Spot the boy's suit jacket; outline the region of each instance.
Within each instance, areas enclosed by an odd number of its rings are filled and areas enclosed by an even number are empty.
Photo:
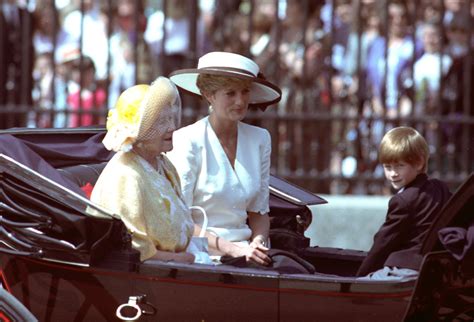
[[[420,253],[421,246],[428,230],[431,224],[449,198],[451,194],[446,184],[436,179],[429,179],[426,174],[419,174],[413,181],[402,190],[390,199],[386,220],[374,237],[374,243],[360,267],[357,274],[359,276],[363,276],[386,266],[418,270],[422,260],[422,256]]]

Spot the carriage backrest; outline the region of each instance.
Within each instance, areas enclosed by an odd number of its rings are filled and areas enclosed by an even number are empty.
[[[454,193],[443,207],[440,213],[430,227],[424,240],[420,254],[425,255],[432,251],[444,249],[443,248],[440,243],[438,234],[439,230],[445,227],[458,227],[467,228],[474,220],[474,173],[471,173],[461,186]]]
[[[102,163],[90,164],[83,164],[72,166],[65,167],[56,169],[63,175],[68,178],[74,182],[78,184],[78,186],[83,187],[89,184],[94,186],[98,178],[108,162],[100,162]]]

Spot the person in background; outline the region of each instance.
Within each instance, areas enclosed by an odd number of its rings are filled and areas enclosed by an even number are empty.
[[[421,8],[419,7],[418,11],[422,11],[418,14],[420,15],[415,21],[415,37],[421,40],[423,37],[423,31],[425,23],[432,23],[437,24],[441,27],[443,18],[442,13],[442,1],[426,1],[421,4]]]
[[[57,64],[60,60],[62,51],[71,41],[68,36],[68,35],[61,25],[59,15],[55,7],[54,1],[50,0],[37,1],[37,3],[33,15],[34,28],[33,41],[36,55],[40,55],[44,53],[52,53]]]
[[[46,52],[36,55],[34,68],[33,72],[34,86],[32,94],[34,105],[34,110],[30,111],[28,119],[28,127],[39,127],[43,128],[47,127],[51,127],[53,117],[52,113],[50,113],[54,105],[53,86],[53,80],[55,80],[53,55],[49,52]]]
[[[122,220],[132,235],[132,247],[140,251],[141,261],[152,259],[190,263],[194,262],[194,255],[185,251],[192,237],[194,227],[189,210],[183,201],[180,189],[179,178],[174,167],[164,154],[173,148],[172,137],[173,131],[179,127],[181,114],[181,103],[177,89],[167,78],[159,77],[150,85],[136,85],[128,89],[121,94],[114,109],[110,111],[107,123],[107,133],[103,141],[106,148],[117,152],[107,164],[94,187],[91,196],[91,201],[120,216]]]
[[[348,44],[345,57],[344,74],[349,77],[353,77],[355,82],[360,81],[356,78],[358,74],[366,69],[368,49],[369,49],[372,43],[380,34],[381,24],[380,17],[375,4],[362,6],[361,10],[361,15],[358,19],[354,19],[351,32],[348,38]],[[363,75],[362,73],[361,86],[364,82]],[[360,38],[358,32],[360,27],[361,31]],[[348,85],[353,84],[350,80]]]
[[[426,174],[429,155],[428,145],[425,139],[414,129],[410,127],[396,127],[386,133],[381,141],[379,149],[379,160],[382,164],[386,178],[393,188],[398,191],[389,201],[388,210],[385,221],[375,235],[373,245],[359,268],[357,275],[365,279],[379,279],[384,280],[416,277],[422,261],[421,247],[430,225],[436,218],[451,195],[450,191],[445,183],[436,179],[430,179]]]
[[[53,76],[53,70],[48,70],[51,76],[50,82],[42,85],[41,87],[35,89],[35,97],[42,99],[42,95],[36,96],[38,89],[46,85],[49,85],[51,90],[50,97],[46,96],[46,100],[53,102],[52,107],[52,113],[54,114],[54,118],[52,126],[58,128],[67,127],[68,125],[70,115],[68,111],[68,98],[69,94],[77,89],[77,81],[73,80],[73,77],[77,78],[77,73],[73,72],[77,59],[80,59],[81,55],[80,49],[73,43],[68,43],[58,49],[57,56],[57,63],[54,67],[54,77]],[[39,79],[42,77],[39,75],[35,74]],[[51,57],[51,65],[53,59]],[[54,88],[54,96],[52,94]],[[53,84],[53,78],[54,78],[54,85]]]
[[[55,7],[55,2],[51,0],[43,0],[37,2],[33,15],[33,23],[34,29],[33,40],[35,52],[33,75],[34,82],[33,93],[33,108],[29,115],[28,122],[28,127],[50,127],[52,126],[65,127],[64,116],[59,112],[66,108],[64,98],[64,93],[60,93],[64,87],[64,78],[58,71],[57,67],[62,61],[64,52],[68,50],[72,45],[69,40],[67,34],[61,26],[58,12]]]
[[[74,9],[65,15],[62,26],[67,34],[69,41],[74,42],[78,48],[81,48],[82,54],[88,56],[93,60],[96,70],[96,79],[103,80],[107,78],[108,74],[108,38],[107,31],[109,22],[103,12],[100,1],[84,0],[73,0],[74,5]]]
[[[101,115],[105,113],[106,91],[98,85],[96,78],[96,72],[94,63],[91,58],[83,55],[82,60],[79,56],[72,64],[71,71],[72,77],[70,87],[71,91],[68,95],[67,100],[68,106],[72,109],[69,123],[69,127],[87,126],[101,123]]]
[[[216,256],[245,257],[246,261],[263,265],[269,265],[271,261],[268,255],[269,213],[269,188],[271,141],[268,131],[242,122],[250,105],[269,105],[279,101],[281,93],[276,86],[258,77],[259,71],[258,65],[248,58],[234,53],[224,52],[212,52],[200,57],[197,69],[179,70],[171,74],[170,79],[179,87],[189,92],[202,96],[210,105],[210,115],[196,122],[175,132],[173,137],[175,149],[167,154],[179,173],[185,200],[188,206],[200,206],[206,210],[208,218],[208,228],[206,234],[209,240],[209,253]]]
[[[386,8],[388,16],[386,36],[384,31],[372,41],[367,53],[367,63],[364,70],[366,83],[362,85],[366,92],[367,98],[362,107],[362,120],[359,125],[361,147],[360,154],[364,160],[360,165],[363,169],[382,175],[383,170],[377,160],[376,153],[371,153],[376,149],[384,134],[387,130],[395,126],[394,118],[408,115],[409,111],[401,108],[406,105],[400,105],[401,89],[400,78],[404,67],[415,57],[419,57],[419,43],[414,43],[409,33],[412,26],[407,3],[396,0],[388,4]]]
[[[474,18],[468,13],[456,15],[456,18],[446,25],[446,29],[447,45],[445,49],[448,54],[455,60],[461,59],[466,56],[469,52],[469,42],[473,40],[469,40],[469,20]]]
[[[416,60],[413,66],[414,99],[413,106],[413,114],[417,116],[430,115],[442,110],[443,107],[440,98],[442,85],[453,63],[453,59],[447,53],[443,53],[444,39],[442,31],[439,24],[427,22],[423,25],[422,32],[422,40],[424,53]],[[430,143],[430,151],[436,151],[436,147],[441,146],[438,138],[439,126],[439,122],[432,121],[416,125]]]
[[[435,102],[438,98],[438,94],[440,89],[441,79],[445,77],[449,70],[453,62],[452,58],[447,54],[442,54],[443,44],[443,35],[439,25],[429,22],[424,24],[422,34],[423,49],[424,51],[423,55],[416,60],[413,67],[415,92],[415,106],[414,115],[424,115],[434,112]]]
[[[448,25],[458,18],[458,16],[463,14],[463,9],[468,9],[466,5],[466,0],[443,0],[444,8],[443,23],[446,27]]]
[[[114,31],[111,36],[110,41],[110,54],[111,62],[109,96],[109,106],[113,106],[123,90],[136,84],[149,83],[152,79],[152,70],[150,67],[150,55],[148,47],[143,37],[147,22],[144,12],[144,8],[143,1],[127,0],[121,0],[116,3],[116,12],[111,20],[114,27]]]
[[[32,96],[33,80],[32,73],[34,61],[34,52],[32,36],[33,32],[32,14],[20,1],[14,0],[5,0],[0,2],[0,129],[14,127],[19,127],[26,126],[28,110],[28,106],[32,106]],[[14,110],[4,111],[3,109],[8,106]]]
[[[149,16],[147,26],[144,34],[144,38],[150,48],[153,65],[160,75],[167,76],[173,71],[177,69],[185,68],[188,61],[190,52],[194,52],[198,56],[207,51],[207,47],[209,46],[203,19],[198,15],[196,22],[196,26],[190,26],[190,3],[186,0],[177,0],[164,2],[168,7],[157,11]],[[196,48],[190,48],[192,37],[190,33],[192,29],[196,34]],[[195,8],[199,11],[199,7]]]
[[[367,75],[367,89],[372,97],[372,114],[376,116],[385,115],[391,118],[395,117],[401,113],[398,109],[398,100],[400,92],[398,81],[402,67],[412,58],[415,47],[411,39],[408,34],[408,10],[405,3],[399,1],[393,1],[388,6],[388,12],[389,18],[387,39],[382,35],[377,36],[372,42],[368,50],[366,71]],[[373,134],[375,142],[379,142],[383,134],[383,126],[374,125],[377,129],[377,133]]]
[[[449,71],[444,79],[442,90],[442,114],[446,116],[440,121],[441,139],[439,146],[446,161],[445,165],[453,163],[455,168],[457,167],[462,168],[463,159],[458,156],[466,150],[463,136],[462,134],[464,126],[460,123],[449,121],[453,119],[460,120],[466,115],[474,117],[474,93],[472,86],[466,85],[468,80],[474,80],[474,61],[472,58],[472,48],[474,48],[474,33],[470,32],[469,25],[474,25],[474,10],[472,13],[466,12],[458,16],[449,23],[446,28],[446,32],[448,44],[444,51],[452,57],[452,63]],[[471,133],[474,133],[474,125],[470,125]],[[474,150],[470,149],[471,159],[474,155]],[[471,53],[468,51],[471,46]]]

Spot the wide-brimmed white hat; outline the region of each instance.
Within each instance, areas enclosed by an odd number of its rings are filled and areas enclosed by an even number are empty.
[[[183,69],[175,71],[170,74],[170,80],[183,90],[195,95],[202,96],[200,91],[196,84],[197,78],[199,74],[207,74],[232,77],[252,80],[252,85],[250,91],[250,97],[249,106],[264,107],[278,102],[281,98],[281,91],[279,87],[266,80],[259,72],[259,67],[255,62],[248,58],[238,54],[227,52],[210,52],[199,58],[197,69]]]

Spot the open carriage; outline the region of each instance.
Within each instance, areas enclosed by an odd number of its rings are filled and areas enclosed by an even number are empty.
[[[456,260],[438,241],[439,228],[452,226],[468,229],[474,223],[474,174],[470,176],[452,197],[431,229],[422,248],[425,257],[419,278],[415,280],[387,281],[371,281],[357,280],[354,275],[366,253],[361,251],[310,246],[304,232],[311,221],[309,206],[326,202],[317,196],[272,175],[270,192],[271,242],[274,247],[294,252],[315,266],[317,274],[283,274],[273,271],[221,265],[185,264],[155,261],[140,262],[138,252],[130,248],[131,239],[119,217],[90,203],[87,198],[56,183],[34,170],[39,162],[31,162],[29,168],[6,155],[0,155],[0,297],[0,321],[24,320],[33,317],[41,321],[111,321],[126,320],[153,321],[422,321],[446,320],[472,321],[474,314],[474,259]],[[18,149],[25,147],[53,167],[63,177],[86,189],[92,187],[111,154],[100,145],[105,129],[88,129],[38,130],[24,129],[2,131],[21,143]],[[102,215],[93,218],[85,212],[87,207],[95,207]]]

